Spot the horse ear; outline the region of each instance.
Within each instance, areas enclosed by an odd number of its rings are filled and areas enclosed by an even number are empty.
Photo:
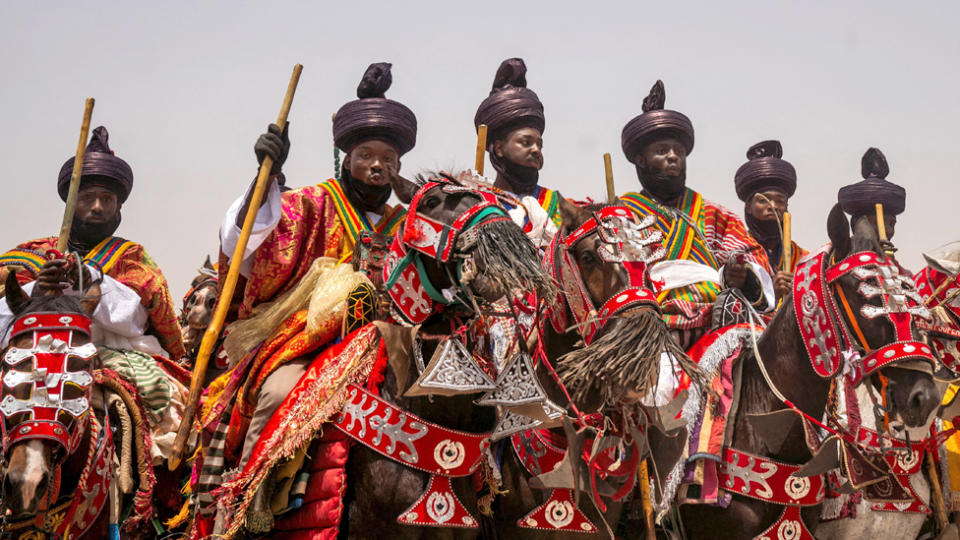
[[[212,263],[209,255],[207,255],[205,261],[203,265],[203,268],[211,270],[214,270],[214,267]]]
[[[568,231],[575,230],[590,218],[591,213],[585,209],[575,204],[564,197],[560,196],[559,200],[562,222]]]
[[[419,188],[417,184],[400,176],[396,170],[392,168],[389,168],[390,176],[390,183],[394,192],[402,203],[409,205]]]
[[[16,276],[16,271],[11,270],[7,275],[5,283],[5,297],[9,308],[14,315],[19,315],[23,310],[29,301],[29,297],[20,286]]]
[[[884,254],[879,239],[878,232],[873,222],[866,216],[861,216],[854,221],[852,225],[853,235],[851,241],[851,249],[857,252],[866,251],[872,251],[878,254]]]
[[[828,234],[831,241],[835,260],[840,260],[846,257],[851,251],[851,241],[848,230],[850,226],[846,216],[839,203],[834,205],[829,214],[827,224]]]

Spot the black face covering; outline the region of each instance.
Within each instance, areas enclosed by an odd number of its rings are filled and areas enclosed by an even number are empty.
[[[86,255],[90,250],[105,239],[113,234],[119,226],[121,221],[121,215],[119,209],[112,220],[104,223],[92,223],[83,221],[75,215],[73,219],[68,245],[69,249],[82,255]]]
[[[519,165],[498,156],[494,152],[490,152],[490,157],[491,163],[496,171],[503,176],[512,189],[515,194],[524,195],[532,193],[538,184],[539,172],[538,168]]]
[[[781,234],[778,221],[776,219],[770,220],[759,220],[750,213],[745,211],[745,221],[752,236],[764,247],[777,247],[781,241]]]
[[[665,203],[671,203],[679,199],[685,191],[685,170],[678,176],[670,176],[658,173],[654,173],[650,168],[636,165],[637,174],[641,184],[645,190],[653,196],[657,201]]]
[[[376,212],[380,211],[389,198],[392,192],[392,188],[390,184],[379,186],[366,184],[356,179],[351,176],[348,169],[343,168],[341,176],[345,194],[350,203],[359,210],[366,212]]]

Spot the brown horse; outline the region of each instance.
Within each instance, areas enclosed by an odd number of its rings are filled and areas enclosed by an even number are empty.
[[[640,400],[653,404],[650,397],[656,390],[662,354],[669,354],[678,366],[695,373],[695,368],[669,333],[652,294],[647,299],[618,307],[613,316],[604,312],[608,304],[634,287],[651,290],[645,266],[658,258],[659,240],[646,231],[641,238],[611,238],[600,229],[606,226],[624,227],[624,221],[633,222],[632,214],[624,208],[621,216],[616,216],[616,207],[579,207],[561,198],[563,225],[544,262],[547,269],[557,276],[563,290],[564,301],[546,314],[541,336],[546,361],[537,364],[537,376],[552,401],[566,408],[571,416],[577,411],[584,415],[608,419],[619,424],[612,431],[617,442],[632,441],[636,432],[624,432],[624,422],[635,422]],[[547,531],[550,525],[539,523],[539,530],[517,526],[531,510],[547,502],[552,490],[534,489],[529,465],[524,466],[508,439],[504,444],[502,468],[504,494],[494,503],[497,538],[579,538],[587,531]],[[579,508],[596,528],[588,532],[600,533],[617,528],[626,498],[616,501],[607,496],[603,497],[604,512],[590,502],[590,487],[581,485]],[[568,522],[570,512],[556,505],[555,513],[546,520],[557,523]],[[638,460],[645,451],[646,442],[627,450],[626,455]],[[606,323],[595,329],[585,328],[601,313]],[[628,478],[611,478],[606,481],[620,489]],[[562,269],[564,251],[573,267]],[[584,225],[592,226],[596,218],[597,227],[581,235]],[[573,286],[577,280],[571,273],[578,273],[582,289]],[[570,456],[582,468],[583,456]],[[536,456],[538,449],[527,450],[528,455]],[[556,325],[549,319],[559,319],[565,323]],[[630,262],[639,264],[640,268],[628,268]],[[548,364],[556,367],[557,374],[551,373]],[[637,231],[644,230],[634,222]]]
[[[106,507],[104,485],[95,481],[104,477],[83,473],[91,455],[104,456],[97,450],[100,446],[111,445],[103,449],[112,459],[113,451],[110,435],[105,433],[102,420],[95,424],[89,417],[95,414],[90,405],[93,366],[97,351],[90,342],[88,322],[81,324],[96,307],[99,287],[94,285],[82,300],[73,296],[50,296],[28,297],[18,284],[15,273],[11,271],[6,280],[6,300],[16,320],[10,345],[4,352],[2,396],[0,408],[5,436],[2,495],[0,510],[4,516],[5,533],[23,534],[33,529],[44,535],[62,534],[64,518],[71,518],[73,532],[84,532],[85,538],[106,538],[109,514]],[[71,503],[86,498],[96,503],[71,510]],[[53,360],[38,367],[45,352]],[[99,427],[100,437],[95,441],[91,425]],[[110,475],[110,463],[104,463],[104,474]]]
[[[756,354],[742,358],[742,384],[735,394],[740,399],[729,448],[772,459],[780,463],[803,465],[811,459],[803,424],[793,415],[786,415],[782,437],[767,437],[750,416],[784,410],[786,405],[770,386],[775,387],[800,410],[816,419],[823,417],[832,380],[815,373],[805,353],[792,298],[788,297],[759,340]],[[715,538],[720,530],[726,538],[753,538],[777,522],[785,507],[727,491],[733,496],[727,508],[704,505],[685,505],[680,507],[682,525],[688,538]],[[939,401],[930,373],[897,367],[886,367],[881,371],[888,379],[888,410],[892,418],[898,417],[908,426],[922,425]],[[850,308],[847,312],[857,318],[842,324],[856,323],[868,343],[875,348],[897,341],[893,326],[882,317],[868,318],[861,314],[865,306],[880,308],[879,300],[858,292],[867,281],[850,273],[835,282]],[[864,220],[855,223],[851,238],[849,222],[839,206],[835,206],[829,216],[827,226],[832,245],[831,260],[839,263],[849,255],[871,253],[884,257],[875,230]],[[815,530],[820,511],[819,504],[801,508],[801,518],[808,530]],[[880,385],[878,372],[864,379],[864,384]],[[782,522],[791,534],[800,534],[797,523]],[[751,472],[730,472],[751,478]]]

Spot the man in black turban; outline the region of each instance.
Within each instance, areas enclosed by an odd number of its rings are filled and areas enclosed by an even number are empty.
[[[400,205],[387,205],[391,192],[389,169],[399,171],[402,156],[415,146],[417,123],[414,113],[404,105],[384,97],[392,82],[391,63],[375,63],[368,67],[357,89],[358,98],[343,105],[333,119],[333,136],[336,146],[346,153],[340,172],[340,178],[281,192],[282,168],[289,151],[289,125],[283,130],[273,124],[256,140],[255,151],[259,163],[268,155],[274,160],[270,188],[258,213],[241,268],[241,278],[231,308],[231,318],[247,319],[258,305],[273,300],[297,285],[318,258],[349,259],[362,232],[371,230],[392,236],[403,220],[406,210]],[[297,358],[267,359],[246,375],[263,384],[238,397],[239,433],[232,433],[227,440],[243,444],[238,467],[244,466],[267,422],[292,389],[316,354],[307,354],[326,347],[340,332],[319,338],[296,320],[296,313],[282,324],[300,328],[297,338],[312,344],[309,349],[298,351]],[[221,227],[221,257],[219,267],[223,281],[240,232],[252,191],[252,184],[246,195],[236,200],[227,213]],[[235,364],[241,358],[229,358]]]
[[[711,309],[718,294],[725,288],[738,289],[757,310],[764,311],[773,307],[773,289],[765,268],[767,264],[763,250],[749,234],[740,218],[726,208],[706,200],[702,195],[686,186],[686,159],[694,145],[694,130],[689,118],[680,112],[664,109],[665,95],[663,83],[658,80],[643,102],[643,112],[625,125],[621,136],[622,148],[627,159],[635,164],[642,191],[621,195],[620,202],[630,208],[642,218],[651,215],[657,216],[656,226],[663,232],[667,259],[651,268],[651,277],[664,282],[661,305],[667,324],[680,332],[681,344],[688,345],[711,321]]]
[[[525,62],[519,58],[510,58],[502,62],[497,71],[491,92],[480,104],[475,115],[474,124],[477,129],[482,124],[487,125],[487,151],[496,174],[494,186],[516,196],[521,202],[521,206],[508,209],[513,219],[521,226],[536,245],[542,245],[549,242],[561,224],[561,216],[558,193],[539,184],[539,172],[543,165],[543,134],[545,126],[544,108],[536,93],[527,87]]]
[[[105,342],[116,348],[134,348],[144,353],[163,355],[178,361],[185,353],[180,329],[165,277],[142,245],[113,235],[121,223],[121,210],[132,189],[133,175],[131,167],[110,149],[108,129],[102,126],[93,130],[83,161],[77,204],[68,242],[68,250],[89,261],[107,276],[102,287],[109,288],[119,286],[124,289],[111,293],[103,292],[98,314],[124,313],[123,325],[114,325],[108,320],[104,321]],[[76,269],[70,269],[64,259],[47,260],[46,253],[56,247],[58,237],[48,237],[27,242],[0,256],[0,280],[5,279],[8,271],[15,270],[21,284],[36,280],[36,293],[61,288],[63,283],[76,280]],[[66,201],[75,158],[71,157],[63,164],[58,177],[57,190],[62,200]],[[123,298],[139,299],[135,305],[126,305]],[[144,341],[144,333],[157,339],[151,342]]]
[[[764,249],[767,259],[767,270],[774,284],[774,290],[777,301],[791,292],[796,263],[808,253],[792,241],[790,261],[784,261],[782,229],[783,214],[788,211],[788,201],[796,189],[796,173],[794,167],[782,158],[782,147],[779,141],[771,140],[758,143],[750,147],[747,152],[747,161],[736,172],[734,181],[737,195],[745,204],[745,220],[751,235]]]

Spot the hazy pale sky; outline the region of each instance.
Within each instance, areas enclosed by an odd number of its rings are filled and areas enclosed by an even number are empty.
[[[316,183],[332,176],[331,114],[352,98],[365,67],[375,61],[392,61],[394,83],[387,95],[408,105],[418,116],[418,146],[403,158],[403,173],[472,166],[475,140],[472,118],[502,59],[518,55],[528,63],[528,84],[544,102],[546,118],[543,184],[576,198],[604,198],[602,153],[611,152],[618,192],[637,189],[636,173],[620,151],[620,129],[639,111],[642,99],[658,77],[666,83],[666,107],[686,113],[695,125],[696,145],[688,160],[688,185],[739,213],[744,207],[734,194],[733,177],[749,146],[763,139],[778,138],[799,176],[797,193],[790,201],[796,241],[810,249],[826,241],[825,221],[840,186],[860,180],[860,157],[869,146],[879,147],[889,159],[891,180],[907,188],[907,210],[899,219],[895,240],[902,264],[917,271],[922,265],[921,252],[960,238],[953,221],[960,192],[957,169],[960,81],[960,2],[829,1],[759,2],[466,2],[413,0],[405,2],[4,2],[0,10],[0,152],[4,164],[2,249],[58,231],[64,207],[55,190],[58,170],[75,149],[85,97],[96,97],[92,126],[107,125],[115,153],[130,163],[136,179],[117,234],[144,244],[168,277],[177,305],[205,255],[218,252],[218,225],[225,210],[256,174],[253,141],[276,116],[293,64],[302,62],[304,70],[290,116],[292,148],[284,170],[292,187]]]

